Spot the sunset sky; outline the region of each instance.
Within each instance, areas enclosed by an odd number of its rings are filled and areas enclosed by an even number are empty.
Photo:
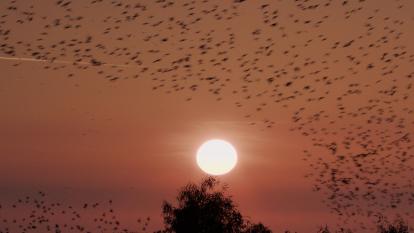
[[[323,188],[315,193],[315,186],[323,186],[310,174],[319,175],[322,160],[332,167],[336,167],[335,156],[348,156],[373,151],[381,159],[366,161],[366,171],[374,164],[380,169],[360,177],[386,177],[395,192],[414,193],[413,170],[414,145],[410,138],[414,135],[413,96],[414,68],[414,2],[410,0],[288,1],[178,1],[165,7],[166,2],[121,0],[113,1],[74,1],[64,7],[50,0],[0,1],[0,95],[0,203],[11,203],[18,197],[44,191],[53,199],[74,203],[88,201],[113,199],[118,213],[126,218],[151,217],[150,231],[162,228],[161,205],[163,200],[174,200],[178,189],[189,182],[198,182],[207,175],[196,165],[196,150],[206,140],[217,138],[229,141],[238,151],[238,163],[233,170],[218,179],[230,186],[230,192],[242,213],[256,221],[261,221],[275,232],[286,230],[315,233],[318,226],[328,224],[334,226],[341,221],[326,202],[331,192]],[[413,202],[407,197],[392,211],[403,214],[410,223],[414,222]],[[193,55],[171,73],[161,71],[176,66],[178,58],[185,60],[189,53]],[[390,191],[390,195],[377,199],[385,205],[398,195]],[[394,176],[385,175],[383,166],[401,172]],[[329,146],[332,141],[338,144],[337,152],[332,155]],[[359,142],[348,137],[365,138],[366,147]],[[294,119],[298,111],[303,113],[303,121]],[[139,63],[130,59],[139,50]],[[134,20],[124,20],[135,12],[139,13]],[[375,122],[382,117],[380,123],[368,124],[366,117]],[[383,212],[380,206],[370,206],[372,210]],[[368,187],[360,183],[353,183],[363,190]],[[313,121],[314,114],[320,114],[322,119]],[[319,5],[306,11],[301,7]],[[339,170],[351,168],[337,165]],[[206,53],[202,54],[204,47],[210,47]],[[308,159],[306,150],[314,155]],[[386,62],[388,53],[393,61]]]

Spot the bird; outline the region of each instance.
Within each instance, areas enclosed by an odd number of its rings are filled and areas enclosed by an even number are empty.
[[[362,222],[376,214],[404,207],[404,203],[414,206],[414,185],[410,176],[414,170],[412,160],[414,156],[413,136],[414,132],[413,86],[414,78],[414,50],[409,42],[412,2],[404,1],[350,0],[346,1],[316,0],[274,1],[266,3],[239,0],[217,1],[163,1],[134,3],[125,0],[105,1],[99,0],[81,1],[59,0],[50,3],[50,14],[41,10],[38,1],[12,0],[0,2],[0,60],[13,59],[16,70],[28,62],[36,62],[46,72],[62,75],[66,78],[82,77],[90,70],[98,77],[113,83],[131,80],[138,83],[142,80],[150,81],[152,91],[167,95],[184,93],[186,102],[194,101],[200,93],[207,92],[212,100],[219,102],[228,98],[234,100],[234,107],[242,110],[248,125],[268,130],[276,130],[277,126],[274,113],[283,109],[290,117],[290,131],[313,144],[302,155],[311,171],[304,176],[313,183],[314,191],[323,195],[326,206],[344,222]],[[61,231],[62,224],[49,227]],[[414,216],[412,211],[406,216]]]
[[[149,225],[150,221],[150,217],[143,218],[143,221],[139,220],[134,226],[129,225],[121,222],[120,217],[116,215],[112,206],[113,202],[111,199],[106,202],[85,203],[78,205],[74,205],[60,201],[58,202],[52,201],[44,191],[32,194],[24,199],[18,199],[10,205],[1,205],[0,211],[8,211],[12,208],[21,213],[18,217],[3,215],[0,218],[1,225],[0,232],[66,232],[96,232],[94,231],[106,232],[121,231],[127,233],[135,233],[137,228],[141,229],[145,232]],[[90,206],[93,208],[86,208]]]

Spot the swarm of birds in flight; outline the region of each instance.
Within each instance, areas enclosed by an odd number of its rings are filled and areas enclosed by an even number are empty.
[[[313,182],[314,190],[323,194],[327,206],[346,223],[365,227],[363,219],[393,210],[412,220],[414,216],[414,146],[413,142],[414,126],[413,82],[414,78],[414,51],[412,47],[414,18],[414,2],[410,0],[283,0],[261,1],[233,0],[185,0],[181,1],[163,0],[149,1],[127,0],[49,0],[45,1],[25,0],[0,1],[0,61],[9,63],[18,69],[26,63],[37,62],[48,72],[58,72],[70,78],[89,71],[111,82],[120,82],[124,80],[150,80],[154,91],[167,94],[186,93],[188,102],[199,92],[207,92],[217,101],[230,97],[235,100],[234,107],[244,109],[246,120],[263,118],[261,126],[273,130],[277,120],[265,116],[274,109],[283,109],[291,115],[291,130],[310,140],[314,146],[303,150],[304,157],[311,169],[305,176]]]
[[[138,218],[134,218],[134,223],[125,224],[116,213],[112,200],[78,204],[73,205],[57,201],[51,201],[45,193],[41,191],[33,195],[19,198],[12,203],[7,209],[9,215],[0,217],[0,233],[27,232],[51,232],[55,233],[74,232],[83,232],[87,233],[100,232],[104,233],[115,232],[129,233],[146,232],[148,226],[150,221],[150,217]],[[7,208],[0,205],[0,210]]]

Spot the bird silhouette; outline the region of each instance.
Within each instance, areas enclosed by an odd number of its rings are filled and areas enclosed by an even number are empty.
[[[413,20],[410,14],[414,6],[411,1],[350,0],[346,1],[318,0],[274,1],[265,4],[255,1],[162,1],[134,3],[126,0],[48,1],[49,11],[42,10],[42,3],[32,0],[14,0],[0,2],[0,60],[12,59],[18,70],[25,62],[37,61],[46,72],[53,72],[68,78],[81,77],[88,70],[112,83],[128,79],[139,80],[150,80],[152,90],[165,94],[186,93],[185,101],[193,101],[198,94],[207,91],[214,100],[235,99],[234,106],[243,110],[246,120],[259,119],[260,123],[252,122],[252,126],[273,130],[278,119],[272,118],[274,110],[284,109],[290,116],[291,131],[312,142],[313,146],[304,150],[303,159],[309,164],[310,172],[304,176],[313,182],[314,190],[324,195],[326,205],[345,222],[364,224],[358,219],[391,210],[414,205],[414,184],[412,180],[414,149],[412,138],[414,133],[413,80],[414,51],[410,42]],[[54,225],[49,230],[62,231],[66,225]],[[412,210],[406,216],[414,217]],[[97,222],[102,223],[104,218],[98,218]],[[32,225],[24,225],[27,230]]]

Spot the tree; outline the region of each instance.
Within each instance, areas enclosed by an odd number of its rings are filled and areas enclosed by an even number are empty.
[[[173,233],[271,233],[271,231],[262,224],[251,224],[243,219],[243,217],[235,205],[231,197],[226,192],[228,187],[222,186],[221,190],[216,189],[219,183],[215,178],[209,177],[202,181],[200,185],[190,183],[181,189],[177,197],[177,206],[165,201],[162,206],[165,229],[158,232]]]
[[[257,223],[259,224],[254,224],[248,225],[245,231],[243,232],[248,233],[272,233],[272,231],[266,227],[261,223]]]
[[[329,229],[328,225],[324,225],[326,226],[320,226],[319,231],[318,229],[318,233],[330,233],[331,231]],[[352,231],[348,229],[342,228],[340,228],[336,230],[335,233],[352,233]]]
[[[323,226],[322,225],[318,231],[318,233],[330,233],[330,231],[327,225]]]
[[[405,221],[400,217],[397,217],[394,221],[393,223],[388,222],[386,218],[382,216],[380,216],[379,219],[378,224],[379,222],[378,228],[378,232],[381,233],[409,233],[409,227]]]

